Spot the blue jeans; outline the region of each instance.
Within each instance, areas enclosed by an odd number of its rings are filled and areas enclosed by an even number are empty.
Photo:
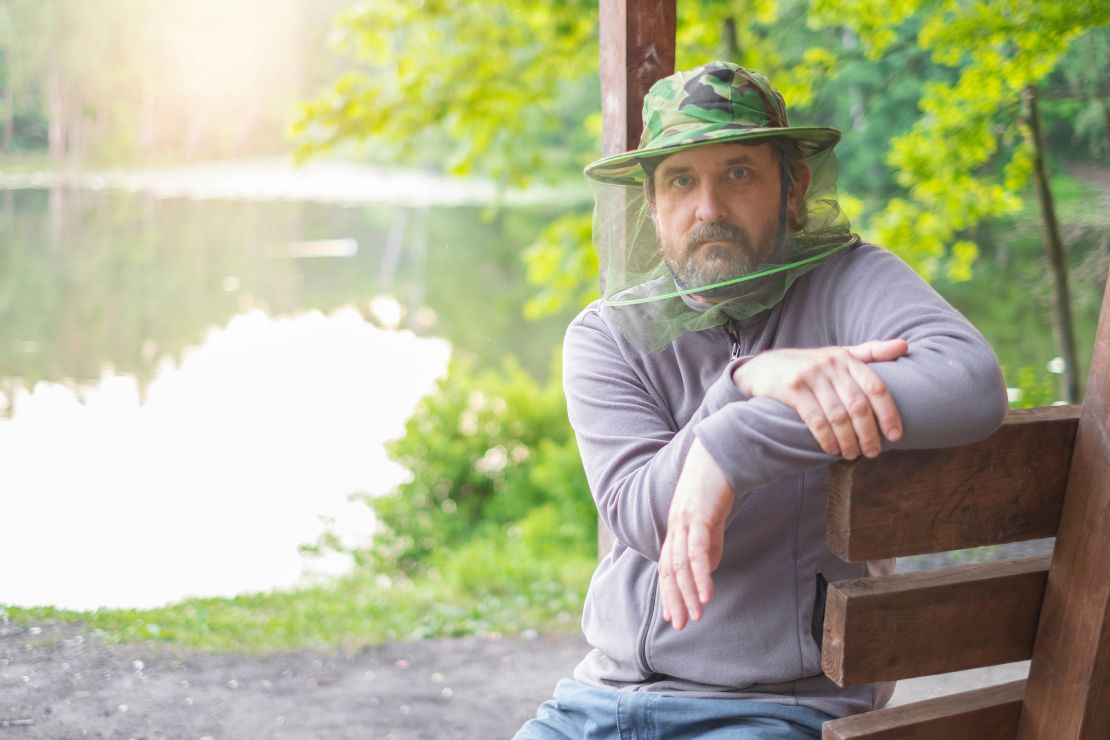
[[[687,738],[730,740],[781,740],[809,738],[820,740],[822,723],[834,717],[808,707],[753,700],[690,698],[647,692],[625,692],[593,687],[566,678],[557,684],[554,698],[541,705],[535,718],[525,723],[513,740],[597,739],[642,740],[676,740]]]

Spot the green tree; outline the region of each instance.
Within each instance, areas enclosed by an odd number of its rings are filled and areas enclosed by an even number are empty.
[[[574,139],[582,130],[582,111],[592,109],[590,82],[596,87],[597,9],[594,0],[577,0],[551,4],[522,2],[457,4],[438,0],[419,3],[370,2],[342,15],[337,22],[338,47],[358,63],[318,98],[304,104],[292,128],[299,141],[299,155],[305,158],[343,142],[369,139],[397,147],[390,153],[403,158],[429,151],[446,162],[446,170],[456,174],[484,173],[505,182],[519,183],[575,170],[590,140]],[[568,131],[579,156],[566,159],[567,147],[562,144]]]
[[[1008,0],[992,4],[923,0],[761,0],[751,3],[703,0],[678,3],[677,66],[683,68],[722,55],[768,72],[790,102],[794,121],[828,123],[853,132],[841,148],[846,164],[841,185],[846,206],[864,215],[860,230],[896,251],[926,277],[967,280],[980,249],[975,234],[980,224],[1016,212],[1033,177],[1037,137],[1031,129],[1030,97],[1081,34],[1106,25],[1110,9],[1095,0],[1062,4],[1041,0]],[[474,3],[465,14],[439,1],[403,6],[373,1],[342,19],[342,47],[361,64],[303,109],[295,125],[304,157],[348,141],[369,139],[426,164],[446,160],[449,171],[490,175],[507,184],[571,175],[598,153],[596,4],[574,1],[540,9],[518,0],[492,7]],[[534,317],[581,302],[594,291],[596,262],[588,252],[589,214],[578,210],[554,220],[525,253],[529,279],[539,289],[525,310]],[[1069,84],[1085,102],[1085,128],[1104,105],[1102,68],[1074,65]],[[1059,288],[1056,303],[1065,315],[1067,298]],[[1088,57],[1099,59],[1100,40]]]
[[[1105,162],[1110,158],[1110,76],[1105,72],[1110,66],[1110,26],[1086,32],[1071,45],[1051,77],[1041,98],[1042,105],[1049,131],[1049,140],[1052,148],[1066,151],[1069,156]]]
[[[118,162],[134,158],[187,158],[255,154],[287,149],[283,128],[295,101],[335,75],[334,60],[319,52],[332,16],[347,0],[194,0],[188,3],[167,3],[156,0],[104,0],[94,3],[77,0],[6,0],[0,4],[0,145],[15,150],[48,150],[54,160]]]
[[[47,33],[47,8],[40,2],[33,0],[9,0],[0,7],[0,59],[2,63],[0,82],[3,87],[3,151],[7,152],[46,144],[45,114],[41,93],[43,74],[50,45]]]
[[[337,23],[338,47],[357,64],[314,100],[305,103],[292,126],[302,160],[349,142],[372,141],[380,156],[413,163],[441,165],[447,172],[490,176],[506,186],[575,177],[599,150],[600,120],[597,67],[598,6],[594,0],[578,0],[543,5],[514,0],[499,4],[471,3],[464,9],[442,1],[406,4],[371,1],[342,16]],[[813,99],[816,83],[829,75],[836,56],[820,46],[807,46],[803,3],[785,3],[791,16],[782,24],[777,0],[741,4],[734,1],[707,0],[678,4],[678,66],[689,66],[724,53],[744,63],[781,76],[783,93],[800,105]],[[589,246],[589,212],[578,210],[556,218],[525,254],[530,282],[539,290],[526,309],[533,317],[565,309],[596,290],[596,263]]]
[[[1042,0],[1008,0],[989,4],[944,2],[936,0],[814,0],[814,25],[849,28],[858,34],[867,55],[877,60],[899,39],[902,28],[911,18],[919,24],[914,43],[930,52],[934,61],[957,72],[954,81],[927,83],[918,105],[922,114],[909,131],[892,139],[887,159],[905,193],[892,198],[869,219],[870,229],[880,243],[896,245],[900,253],[928,278],[944,266],[951,278],[966,279],[979,249],[970,232],[982,221],[1016,212],[1021,206],[1020,194],[1033,180],[1044,215],[1046,249],[1053,274],[1058,347],[1066,365],[1063,397],[1074,401],[1079,393],[1066,267],[1047,178],[1043,140],[1037,121],[1037,87],[1053,70],[1072,42],[1086,32],[1110,24],[1110,7],[1096,0],[1061,4]]]

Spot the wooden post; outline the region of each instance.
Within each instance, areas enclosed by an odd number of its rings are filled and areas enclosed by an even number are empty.
[[[600,0],[600,68],[603,123],[602,153],[606,156],[629,150],[638,145],[642,127],[642,104],[644,96],[654,82],[673,73],[675,54],[676,0]],[[603,524],[599,523],[599,554],[603,555],[611,549],[613,538]],[[606,271],[602,264],[602,277]]]
[[[605,156],[622,152],[637,147],[642,129],[642,100],[653,83],[674,72],[676,12],[676,0],[600,0],[600,64],[603,131],[602,151]]]
[[[1105,292],[1084,401],[1078,427],[1056,545],[1046,589],[1018,731],[1019,739],[1061,738],[1091,740],[1110,737],[1110,283]]]

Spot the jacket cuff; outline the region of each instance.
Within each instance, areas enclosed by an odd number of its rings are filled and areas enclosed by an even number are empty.
[[[750,398],[741,391],[732,380],[733,373],[740,365],[749,360],[753,356],[749,356],[730,361],[719,378],[707,389],[703,402],[703,407],[708,414],[715,413],[730,403],[746,401]]]

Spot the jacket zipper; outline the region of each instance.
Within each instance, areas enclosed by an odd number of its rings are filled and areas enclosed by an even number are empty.
[[[641,668],[649,676],[646,680],[636,687],[637,691],[646,686],[659,680],[661,676],[650,667],[647,655],[647,640],[653,622],[659,589],[658,574],[653,575],[651,596],[649,602],[647,612],[641,626],[638,642],[638,652]],[[725,324],[725,329],[731,341],[731,359],[736,359],[742,356],[742,351],[739,334],[731,317]]]
[[[649,677],[644,684],[652,682],[657,674],[652,670],[648,662],[646,649],[648,636],[653,623],[658,593],[658,573],[653,574],[651,595],[647,612],[641,626],[639,638],[639,657],[641,664],[641,668]]]
[[[742,356],[742,351],[739,334],[731,318],[726,321],[725,326],[726,331],[731,341],[731,352],[730,361],[737,359]]]

